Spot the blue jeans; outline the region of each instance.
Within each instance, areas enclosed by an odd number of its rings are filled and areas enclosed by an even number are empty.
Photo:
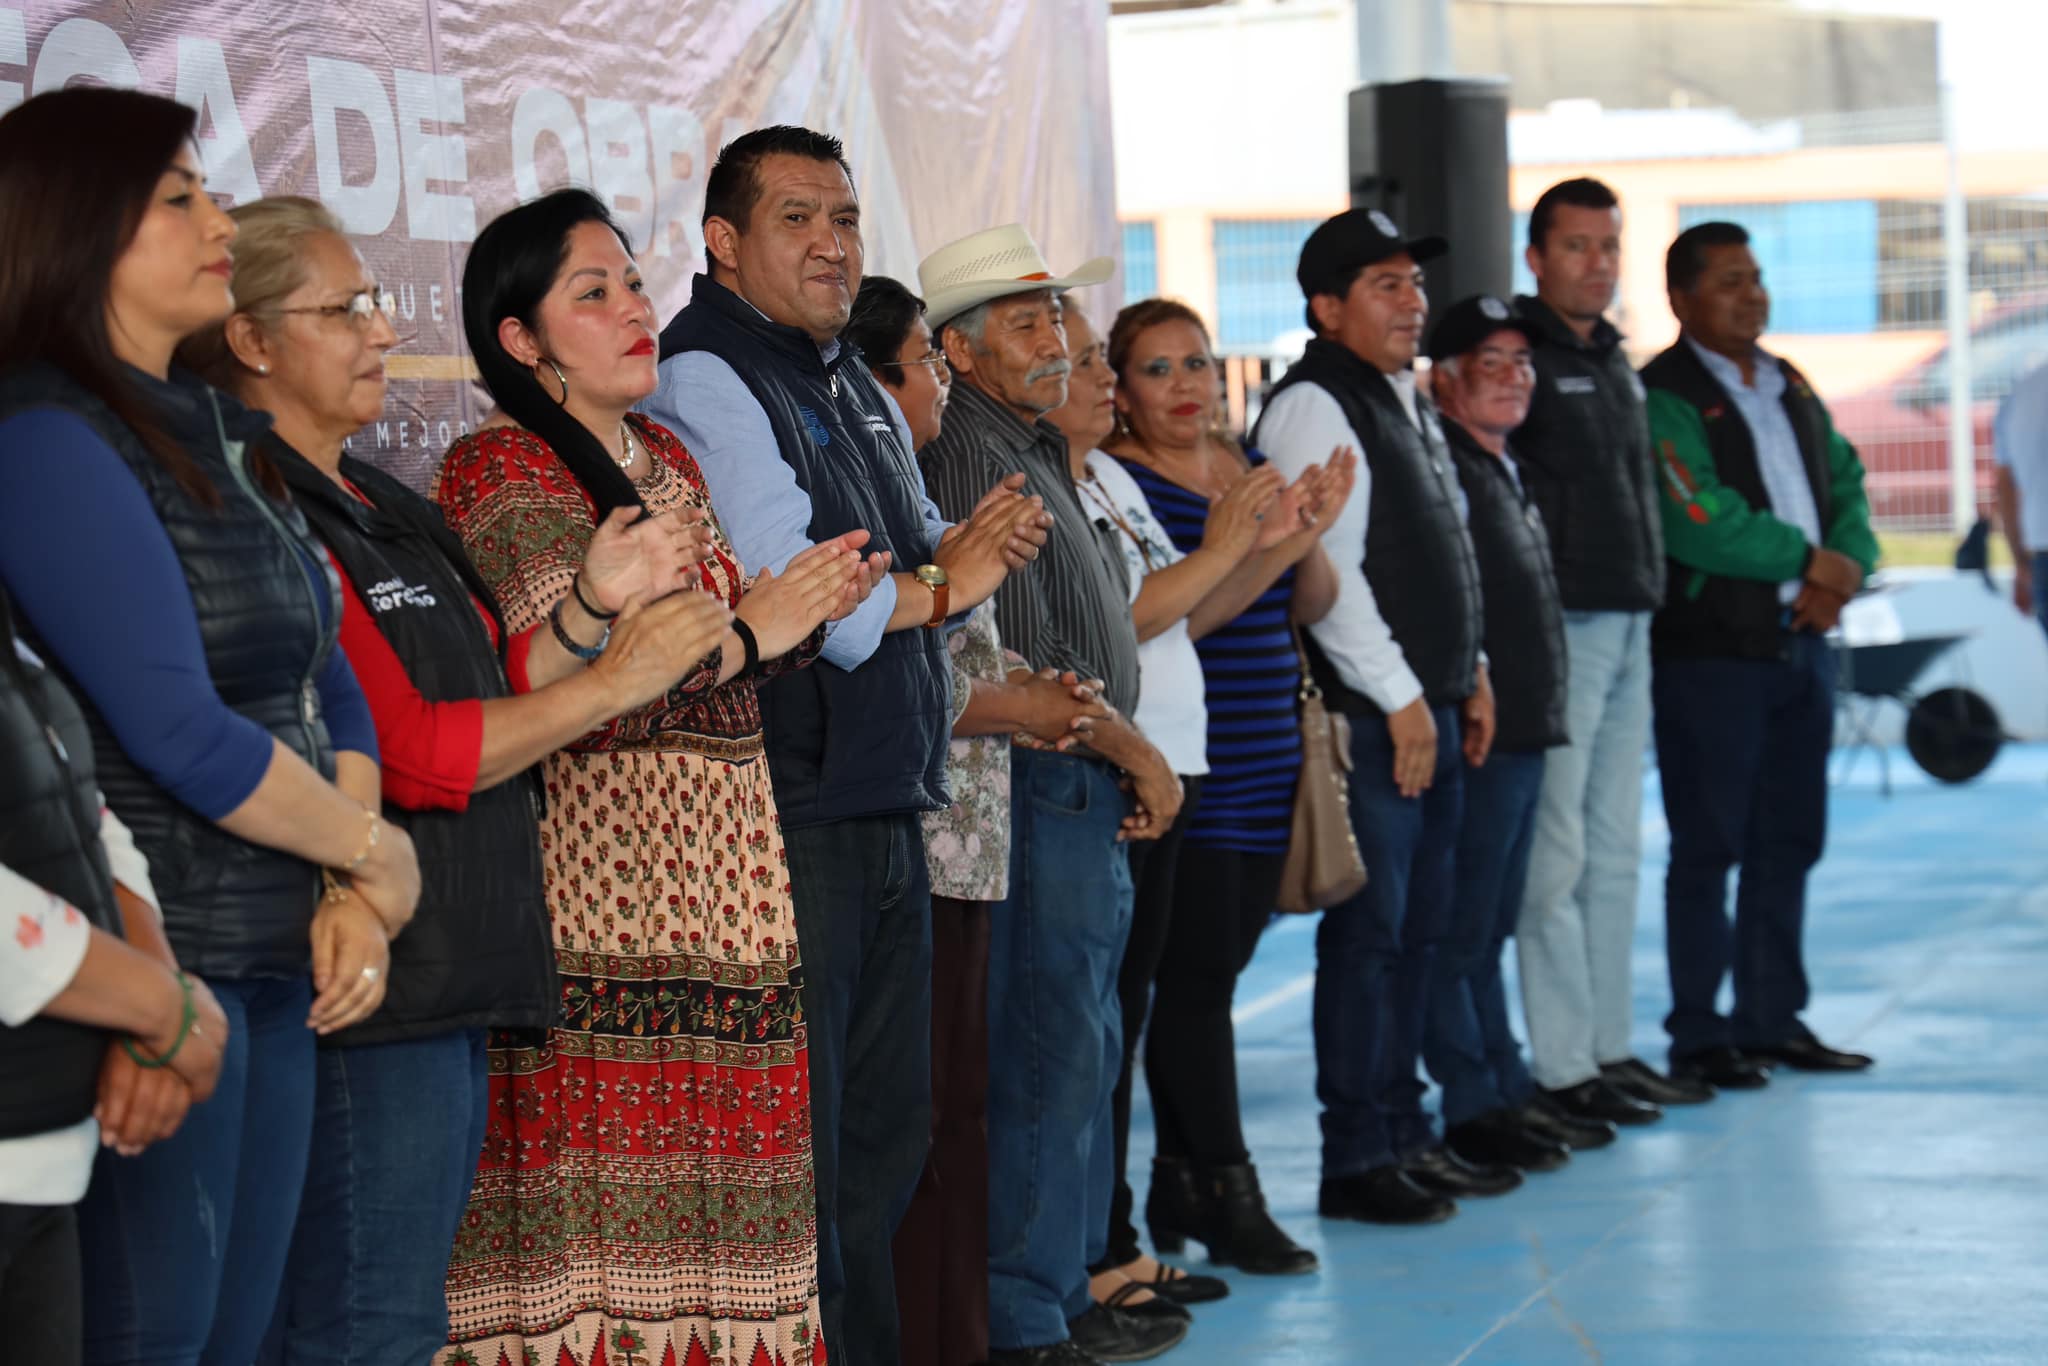
[[[1597,1076],[1600,1065],[1629,1058],[1632,1027],[1631,957],[1638,902],[1643,758],[1650,731],[1649,613],[1570,612],[1565,626],[1569,658],[1567,713],[1571,744],[1548,752],[1526,890],[1515,934],[1532,1070],[1537,1083],[1552,1090],[1573,1086]]]
[[[1713,659],[1661,661],[1655,672],[1655,732],[1671,846],[1666,883],[1667,954],[1674,1005],[1666,1023],[1674,1059],[1717,1046],[1774,1047],[1806,1036],[1798,1016],[1809,1000],[1802,945],[1806,878],[1825,848],[1827,768],[1834,712],[1835,657],[1821,637],[1789,635],[1782,660]],[[1724,1017],[1717,1006],[1721,984],[1733,973],[1733,1013]],[[1741,865],[1732,926],[1728,912],[1727,873]]]
[[[1543,784],[1545,753],[1494,751],[1482,767],[1465,771],[1464,813],[1457,845],[1455,886],[1449,929],[1435,959],[1424,1026],[1423,1057],[1430,1073],[1443,1089],[1442,1110],[1446,1126],[1466,1123],[1494,1110],[1519,1105],[1529,1098],[1534,1085],[1509,1024],[1501,959],[1522,905],[1539,794]]]
[[[449,1322],[444,1285],[452,1245],[473,1181],[489,1112],[484,1030],[474,1029],[385,1043],[321,1048],[319,1052],[316,1123],[303,1200],[269,1343],[259,1361],[297,1366],[423,1366],[447,1343]]]
[[[997,1350],[1036,1347],[1066,1340],[1068,1321],[1091,1308],[1088,1269],[1105,1255],[1113,1181],[1112,1097],[1122,1062],[1119,968],[1133,914],[1134,897],[1126,850],[1115,840],[1128,804],[1110,767],[1099,760],[1018,749],[1012,755],[1011,897],[994,908],[989,993],[990,1345]]]
[[[819,1237],[818,1271],[821,1309],[830,1361],[845,1366],[895,1366],[901,1356],[891,1242],[916,1190],[930,1144],[931,895],[919,817],[912,814],[851,819],[784,832],[803,970]]]
[[[1393,747],[1386,722],[1378,716],[1353,717],[1350,815],[1370,881],[1359,894],[1324,912],[1318,931],[1313,1023],[1317,1062],[1317,1094],[1322,1106],[1323,1176],[1328,1179],[1364,1172],[1410,1157],[1433,1142],[1429,1119],[1423,1111],[1419,1058],[1430,966],[1449,926],[1456,848],[1463,806],[1463,762],[1457,709],[1445,705],[1432,711],[1439,737],[1434,783],[1418,798],[1403,797],[1393,782]]]
[[[260,1347],[278,1297],[307,1167],[315,1100],[315,1034],[305,1025],[313,994],[309,977],[293,979],[208,980],[227,1017],[230,1035],[218,1088],[208,1103],[193,1108],[175,1136],[130,1159],[103,1148],[79,1216],[88,1303],[84,1359],[95,1366],[247,1366]]]

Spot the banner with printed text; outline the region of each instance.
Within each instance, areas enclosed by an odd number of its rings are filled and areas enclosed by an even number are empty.
[[[704,177],[724,140],[765,123],[800,123],[844,138],[862,201],[868,271],[913,281],[920,256],[962,234],[1006,222],[1025,222],[1059,269],[1117,249],[1107,92],[1107,7],[1098,0],[360,0],[345,4],[251,4],[243,0],[172,0],[55,4],[0,5],[0,113],[32,94],[80,81],[132,86],[174,96],[200,110],[200,153],[213,191],[227,204],[285,192],[317,196],[340,215],[378,279],[397,296],[403,346],[387,362],[393,380],[384,418],[351,444],[363,456],[422,486],[450,441],[488,410],[488,398],[471,383],[456,297],[466,245],[497,212],[565,183],[586,184],[612,204],[636,246],[662,321],[682,305],[703,262],[700,227]]]

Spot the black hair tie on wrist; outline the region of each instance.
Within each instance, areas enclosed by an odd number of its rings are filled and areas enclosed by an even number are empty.
[[[609,621],[620,615],[616,612],[607,612],[594,605],[583,595],[580,573],[572,579],[572,591],[581,609],[596,620]]]
[[[750,627],[736,615],[730,619],[730,629],[740,638],[744,651],[744,661],[738,673],[740,675],[750,673],[758,667],[760,660],[758,642]]]

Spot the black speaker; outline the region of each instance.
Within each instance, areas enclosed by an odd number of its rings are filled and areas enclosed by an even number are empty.
[[[1513,221],[1509,197],[1507,145],[1508,83],[1502,78],[1433,79],[1363,86],[1349,96],[1350,195],[1353,207],[1377,208],[1391,216],[1407,237],[1438,235],[1448,240],[1449,252],[1426,267],[1432,315],[1461,299],[1481,291],[1507,298],[1512,284]]]

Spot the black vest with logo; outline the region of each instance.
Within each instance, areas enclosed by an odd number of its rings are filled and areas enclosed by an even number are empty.
[[[809,537],[815,542],[861,527],[872,533],[867,552],[891,551],[894,572],[929,562],[934,551],[923,518],[923,478],[892,424],[883,394],[854,347],[844,344],[829,364],[805,332],[769,321],[739,296],[705,276],[698,276],[691,300],[661,334],[661,357],[701,350],[733,368],[766,413],[782,456],[812,503]],[[943,809],[949,802],[944,773],[951,725],[949,659],[941,631],[914,629],[884,634],[872,655],[851,673],[825,661],[771,679],[760,688],[766,748],[782,824],[791,829],[858,817]]]
[[[99,797],[94,779],[91,736],[77,702],[40,661],[23,658],[16,648],[11,610],[0,589],[0,864],[79,910],[97,929],[122,934],[112,875],[98,833]],[[73,1022],[40,1015],[14,1028],[0,1028],[0,1140],[74,1126],[91,1115],[96,1105],[98,1076],[109,1033]]]
[[[1469,505],[1469,526],[1481,575],[1484,604],[1484,637],[1496,707],[1496,749],[1507,752],[1539,751],[1567,743],[1567,658],[1562,609],[1543,517],[1502,458],[1484,449],[1455,421],[1444,422],[1446,439]]]
[[[1782,658],[1787,645],[1777,582],[1715,575],[1672,560],[1665,603],[1652,622],[1652,655],[1661,658]],[[1671,392],[1701,412],[1717,480],[1757,509],[1771,506],[1752,432],[1728,393],[1683,338],[1651,361],[1640,374],[1647,387]],[[1794,431],[1822,527],[1829,525],[1831,510],[1827,468],[1829,422],[1824,408],[1803,375],[1780,359],[1786,385],[1782,401]]]
[[[1317,338],[1275,388],[1267,403],[1295,384],[1314,383],[1332,395],[1363,445],[1371,484],[1364,573],[1386,623],[1432,706],[1453,705],[1472,695],[1483,626],[1480,576],[1469,533],[1461,515],[1457,477],[1432,405],[1418,395],[1421,430],[1409,418],[1386,376],[1337,342]],[[1379,715],[1377,705],[1344,685],[1310,632],[1303,634],[1313,673],[1330,704],[1349,714]]]
[[[1621,334],[1603,318],[1584,340],[1548,305],[1524,295],[1516,300],[1517,311],[1543,334],[1532,352],[1537,377],[1528,418],[1514,433],[1514,448],[1529,496],[1540,509],[1551,544],[1558,585],[1566,610],[1651,612],[1661,604],[1665,590],[1665,562],[1655,463],[1651,448],[1642,385],[1623,351]]]
[[[168,383],[148,381],[146,391],[166,430],[218,492],[222,506],[210,509],[189,495],[103,402],[55,368],[38,364],[0,378],[0,417],[32,407],[56,407],[80,415],[120,457],[141,485],[177,554],[196,613],[208,673],[221,700],[331,780],[335,759],[314,683],[336,642],[340,605],[336,583],[296,508],[262,494],[245,468],[250,444],[268,433],[268,420],[180,372]],[[310,922],[321,891],[320,869],[296,856],[242,840],[180,803],[129,759],[98,710],[73,686],[90,730],[100,789],[147,859],[170,944],[184,970],[209,978],[293,977],[310,971]],[[62,677],[62,662],[25,631],[31,644]]]
[[[536,773],[529,771],[472,794],[465,810],[407,810],[385,802],[384,816],[409,832],[417,851],[424,884],[415,917],[393,944],[386,997],[376,1015],[325,1041],[361,1045],[478,1027],[543,1028],[553,1022],[558,992],[550,917],[544,897],[538,821],[542,798]],[[341,472],[371,503],[352,498],[297,453],[275,441],[270,449],[314,531],[332,552],[421,697],[430,704],[510,696],[500,647],[495,647],[473,603],[482,603],[505,641],[504,622],[495,600],[434,505],[400,482],[353,458],[343,458]]]

